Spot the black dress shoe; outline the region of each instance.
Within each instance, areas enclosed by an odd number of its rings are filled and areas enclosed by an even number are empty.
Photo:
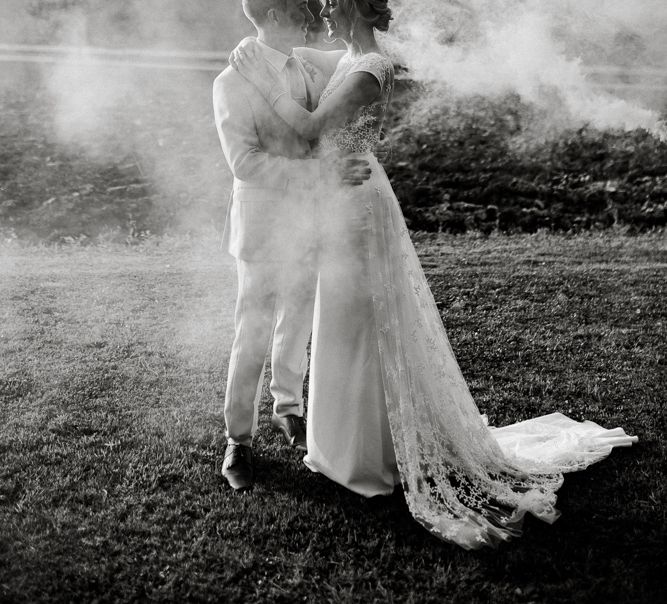
[[[294,415],[288,415],[283,417],[273,414],[271,422],[274,430],[282,432],[288,444],[293,447],[301,451],[307,451],[306,440],[306,423],[304,418]]]
[[[234,490],[241,492],[251,489],[254,483],[254,476],[253,453],[251,448],[247,446],[238,444],[228,444],[225,452],[222,469],[222,474]]]

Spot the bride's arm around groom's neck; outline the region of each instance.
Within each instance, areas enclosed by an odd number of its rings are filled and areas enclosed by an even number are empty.
[[[304,159],[290,159],[280,154],[280,149],[268,149],[262,144],[258,130],[270,122],[259,123],[255,111],[259,111],[257,98],[250,98],[258,92],[241,76],[229,66],[216,79],[213,86],[213,101],[216,126],[224,155],[235,178],[241,181],[254,182],[270,188],[285,189],[290,179],[299,178],[310,172],[319,175],[320,167],[320,160],[310,159],[304,154]],[[279,140],[281,133],[276,125],[276,133],[263,133],[267,138]]]

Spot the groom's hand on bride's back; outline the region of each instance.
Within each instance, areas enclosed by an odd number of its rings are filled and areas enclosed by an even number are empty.
[[[352,186],[358,186],[369,180],[372,172],[368,161],[362,158],[354,157],[339,156],[335,153],[323,158],[322,167],[324,180],[334,184],[344,184]]]
[[[360,158],[352,158],[342,157],[339,169],[339,175],[342,182],[349,185],[356,186],[362,185],[365,181],[369,180],[372,172],[368,161]]]

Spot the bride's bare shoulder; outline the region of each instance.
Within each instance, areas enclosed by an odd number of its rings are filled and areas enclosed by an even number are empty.
[[[317,49],[305,47],[299,47],[294,49],[295,54],[309,62],[322,71],[330,75],[335,69],[339,61],[346,53],[342,50],[325,51]]]

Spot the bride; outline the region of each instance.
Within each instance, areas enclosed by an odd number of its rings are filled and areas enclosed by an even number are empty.
[[[620,429],[607,430],[590,421],[580,423],[556,413],[501,428],[488,427],[473,400],[459,368],[388,178],[373,154],[393,87],[393,63],[380,53],[374,31],[387,31],[391,15],[387,0],[323,0],[322,17],[332,38],[343,40],[347,47],[314,112],[309,112],[294,100],[248,41],[234,51],[231,63],[266,97],[280,117],[307,139],[319,139],[322,157],[357,154],[371,163],[372,177],[363,186],[318,190],[320,221],[319,284],[314,322],[309,392],[306,465],[365,497],[391,493],[400,482],[413,517],[438,537],[469,549],[495,544],[521,533],[522,518],[527,512],[550,523],[558,517],[555,494],[563,482],[563,472],[580,470],[608,455],[614,446],[628,446],[637,440]]]

